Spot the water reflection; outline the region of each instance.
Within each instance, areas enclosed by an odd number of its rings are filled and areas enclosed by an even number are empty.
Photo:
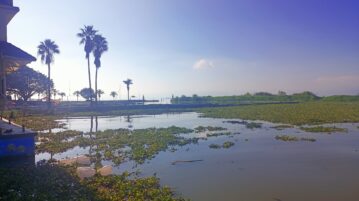
[[[88,150],[88,154],[94,161],[95,159],[94,164],[96,168],[102,167],[102,160],[100,156],[101,156],[98,152],[98,151],[94,145],[96,143],[91,143]],[[90,116],[90,123],[89,136],[91,141],[92,141],[96,140],[97,136],[98,128],[99,125],[98,120],[98,116]]]
[[[92,115],[90,118],[90,137],[93,132],[93,119],[94,119]]]
[[[95,131],[98,132],[98,116],[95,116]]]
[[[130,129],[134,128],[133,127],[132,123],[133,121],[133,120],[132,116],[128,115],[126,117],[126,121],[128,124],[127,128],[128,127]]]
[[[89,134],[91,138],[94,133],[104,129],[100,129],[102,127],[100,126],[105,127],[105,129],[109,129],[105,126],[107,126],[109,122],[105,121],[108,120],[112,121],[111,118],[106,117],[92,116],[87,117],[89,118],[76,119],[78,120],[71,119],[64,121],[63,120],[64,124],[66,121],[67,129],[71,130],[80,130],[89,133]],[[127,116],[122,116],[116,117],[116,123],[120,122],[124,122],[120,124],[116,124],[119,126],[112,129],[124,128],[133,129],[134,127],[134,118],[136,117],[129,115],[125,115]],[[50,129],[49,132],[51,132],[49,133],[61,131],[60,130],[56,129],[54,131]],[[83,121],[83,122],[88,125],[85,125],[81,122],[77,122],[75,121],[79,120]],[[81,128],[79,129],[79,125]]]
[[[154,127],[168,127],[174,125],[179,127],[194,128],[198,126],[218,126],[227,128],[229,132],[241,133],[232,137],[226,136],[212,137],[197,144],[180,147],[176,147],[176,151],[161,152],[148,162],[137,166],[131,162],[121,163],[119,167],[114,168],[114,173],[121,173],[125,171],[140,171],[142,176],[151,176],[156,173],[163,185],[169,185],[185,197],[200,201],[223,200],[242,200],[261,201],[278,199],[295,201],[310,200],[318,200],[335,201],[339,200],[352,201],[357,201],[359,197],[357,189],[359,182],[359,175],[357,171],[359,167],[358,152],[359,133],[358,124],[334,124],[338,127],[349,128],[346,135],[333,133],[332,135],[307,133],[297,128],[289,128],[282,130],[271,129],[275,125],[268,123],[263,123],[262,129],[247,129],[245,125],[225,123],[223,119],[199,118],[197,113],[176,114],[110,117],[93,117],[70,119],[69,129],[85,131],[99,131],[107,129],[132,128],[140,129]],[[315,137],[317,142],[284,142],[275,140],[275,135],[291,134],[300,137]],[[96,156],[96,147],[75,148],[63,154],[55,155],[55,158],[71,157],[77,154],[89,154]],[[210,144],[222,144],[226,141],[235,142],[235,146],[228,149],[209,149]],[[200,158],[204,162],[172,165],[173,160],[191,160]],[[108,161],[96,160],[95,165],[113,165]],[[323,190],[318,190],[318,186],[323,187]]]

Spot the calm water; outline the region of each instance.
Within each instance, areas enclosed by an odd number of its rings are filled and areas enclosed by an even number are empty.
[[[271,128],[274,124],[263,122],[262,128],[256,129],[247,129],[244,125],[224,123],[225,119],[199,118],[198,113],[181,113],[183,114],[160,115],[150,115],[126,117],[97,117],[97,130],[124,128],[137,129],[141,128],[177,126],[181,127],[194,128],[198,126],[219,126],[227,128],[230,132],[241,132],[233,137],[225,136],[211,137],[206,140],[200,140],[198,144],[178,147],[176,152],[161,152],[153,159],[134,168],[134,162],[127,162],[115,168],[114,173],[120,173],[126,170],[132,172],[137,170],[141,171],[141,176],[149,176],[155,174],[160,178],[163,185],[167,185],[175,189],[180,194],[195,201],[216,201],[220,200],[251,201],[271,201],[275,200],[292,201],[359,201],[359,133],[358,124],[336,124],[336,126],[348,128],[348,133],[321,134],[304,132],[296,128],[290,128],[281,131]],[[91,127],[91,118],[71,118],[60,120],[67,124],[68,129],[90,131]],[[288,142],[278,141],[273,138],[279,134],[316,138],[317,142]],[[88,153],[89,149],[75,148],[64,153],[55,155],[54,158],[59,159]],[[225,141],[232,141],[236,144],[228,149],[210,149],[208,145],[214,143],[221,144]],[[202,162],[171,164],[175,160],[198,160]],[[40,154],[36,156],[36,160],[47,159],[49,154]],[[92,130],[96,130],[96,123],[92,123]]]

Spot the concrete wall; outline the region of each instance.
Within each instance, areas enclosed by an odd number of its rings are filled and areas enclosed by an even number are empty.
[[[20,136],[12,135],[6,136],[4,135],[0,136],[0,158],[4,157],[23,156],[33,156],[35,153],[35,148],[34,135],[32,134],[27,134],[25,135],[18,135]]]

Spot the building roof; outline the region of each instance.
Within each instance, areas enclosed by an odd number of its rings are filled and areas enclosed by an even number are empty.
[[[13,0],[0,0],[0,5],[14,6],[13,5]]]
[[[4,41],[0,41],[0,57],[2,57],[4,61],[5,67],[17,67],[25,65],[31,62],[36,61],[36,58],[26,52],[15,46],[10,43]]]

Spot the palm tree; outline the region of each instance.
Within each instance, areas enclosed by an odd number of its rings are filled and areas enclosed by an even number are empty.
[[[117,92],[113,91],[110,93],[110,96],[114,97],[113,98],[114,100],[117,95],[118,95]]]
[[[77,102],[78,100],[79,95],[80,97],[80,91],[76,90],[78,91],[76,91],[72,94],[75,95],[77,98]]]
[[[55,99],[56,99],[56,95],[59,94],[59,91],[53,88],[51,91],[52,91],[54,98]]]
[[[84,28],[80,28],[81,32],[76,35],[82,40],[80,40],[80,44],[84,44],[84,50],[86,54],[86,57],[88,65],[88,71],[89,85],[89,89],[92,90],[91,80],[90,61],[90,54],[93,50],[94,47],[93,40],[97,32],[97,30],[95,30],[94,31],[93,26],[86,26],[85,24]],[[92,100],[93,99],[89,100],[92,101]]]
[[[128,102],[130,99],[129,93],[130,87],[130,85],[133,84],[132,80],[130,79],[126,79],[128,80],[122,81],[126,84],[127,88],[128,96]]]
[[[97,95],[100,101],[101,95],[105,94],[104,93],[104,91],[100,89],[97,90]]]
[[[63,97],[67,95],[65,94],[67,93],[61,92],[57,94],[61,96],[61,101],[63,101]]]
[[[96,67],[95,76],[95,100],[97,103],[97,92],[98,92],[97,88],[97,84],[98,70],[101,66],[101,58],[102,54],[108,50],[108,44],[105,38],[101,35],[95,35],[94,39],[93,40],[94,47],[93,51],[94,59],[95,57],[94,63]]]
[[[49,39],[47,39],[42,42],[40,42],[40,44],[38,47],[38,51],[37,53],[41,58],[42,63],[46,64],[48,67],[48,79],[51,80],[51,65],[54,61],[54,56],[55,54],[59,54],[60,52],[58,45],[53,41]],[[50,81],[47,88],[47,99],[49,107],[50,107],[51,103],[51,86]]]

